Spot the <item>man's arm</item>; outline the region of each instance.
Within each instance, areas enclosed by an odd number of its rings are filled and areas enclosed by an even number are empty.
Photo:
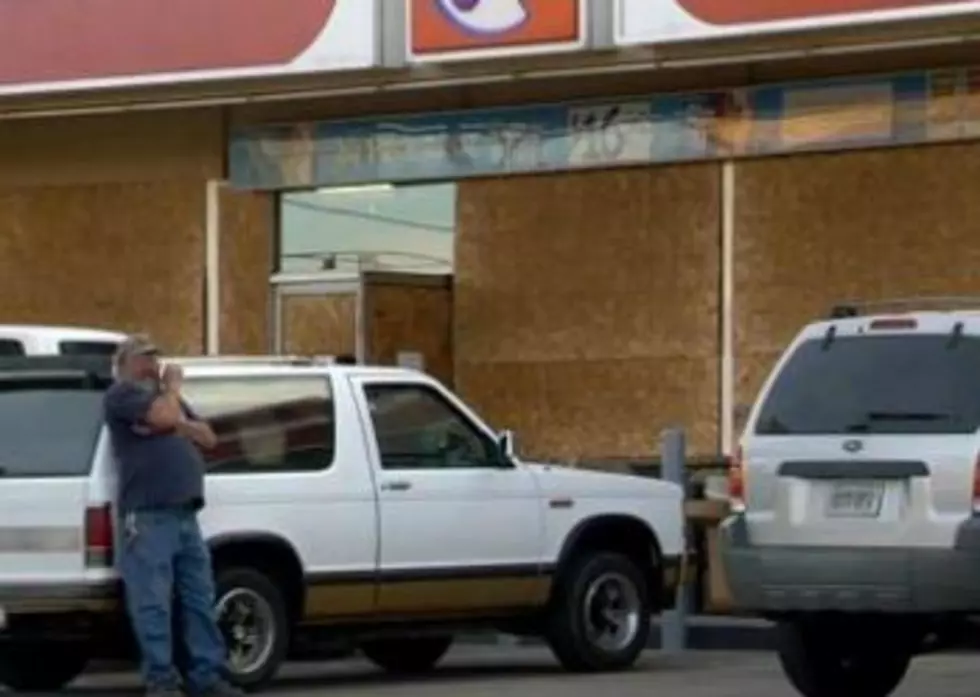
[[[186,437],[200,447],[207,450],[214,448],[217,443],[217,437],[211,428],[206,422],[189,418],[185,418],[176,425],[177,433]]]
[[[215,447],[217,443],[217,437],[208,423],[198,415],[192,407],[185,401],[181,399],[182,420],[177,429],[180,434],[188,438],[201,448],[209,450]]]
[[[163,392],[154,399],[149,408],[145,418],[146,423],[154,430],[158,432],[166,432],[175,429],[183,419],[183,413],[181,409],[179,392],[165,386]]]
[[[123,384],[114,387],[106,397],[105,409],[107,416],[117,419],[133,428],[147,428],[156,432],[163,432],[173,430],[182,418],[179,397],[173,390],[166,390],[161,394],[156,394],[136,385]]]

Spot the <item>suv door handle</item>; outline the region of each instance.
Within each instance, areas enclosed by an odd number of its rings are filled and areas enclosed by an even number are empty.
[[[410,490],[412,486],[411,482],[403,480],[384,482],[381,486],[382,491],[402,492]]]

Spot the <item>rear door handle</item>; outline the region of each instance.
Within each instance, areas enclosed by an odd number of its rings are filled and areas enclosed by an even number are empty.
[[[383,491],[402,492],[410,490],[412,486],[411,482],[402,480],[395,481],[385,482],[381,485],[382,492]]]

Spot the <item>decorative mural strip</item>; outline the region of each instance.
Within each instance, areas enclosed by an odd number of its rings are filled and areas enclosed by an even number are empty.
[[[621,99],[585,104],[567,104],[274,126],[234,133],[230,147],[230,177],[236,187],[258,189],[301,188],[365,183],[434,180],[767,155],[782,153],[876,147],[980,138],[980,66],[869,78],[832,80],[712,92]]]

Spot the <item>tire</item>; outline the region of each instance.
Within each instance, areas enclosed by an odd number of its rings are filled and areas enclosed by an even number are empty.
[[[218,570],[216,574],[216,601],[218,620],[229,648],[229,656],[226,672],[228,681],[244,690],[253,691],[266,686],[274,677],[286,657],[290,641],[290,622],[283,594],[265,574],[251,568],[233,567]],[[235,628],[240,626],[242,633],[257,635],[253,644],[244,644]],[[236,653],[239,649],[244,652],[243,659],[236,666]],[[251,613],[241,612],[251,607]]]
[[[597,552],[574,559],[559,578],[548,610],[546,638],[553,652],[566,670],[578,672],[591,672],[621,670],[631,667],[646,647],[650,632],[651,610],[648,585],[642,573],[630,559],[618,553]],[[600,615],[603,605],[613,605],[608,609],[619,616],[618,622],[609,615]]]
[[[362,645],[362,651],[369,660],[379,667],[390,673],[404,675],[412,675],[430,672],[449,650],[453,642],[453,636],[424,636],[411,638],[381,639],[367,642]]]
[[[890,626],[875,622],[847,621],[827,622],[815,618],[781,622],[777,628],[779,660],[786,676],[797,691],[805,697],[888,697],[904,679],[915,652],[915,634],[900,626]]]
[[[81,644],[54,644],[47,642],[40,644],[23,644],[11,642],[0,644],[0,686],[7,686],[13,693],[28,692],[53,692],[61,689],[71,682],[83,672],[89,660],[89,656]]]

